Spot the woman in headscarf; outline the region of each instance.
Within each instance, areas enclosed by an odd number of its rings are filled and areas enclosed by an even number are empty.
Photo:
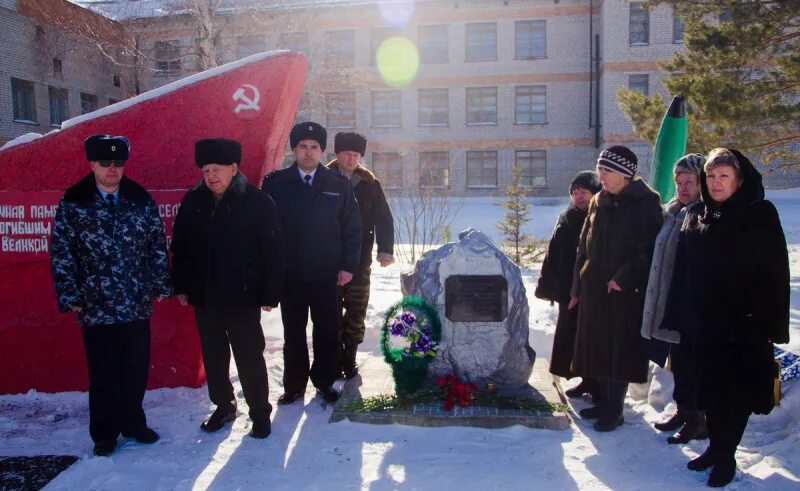
[[[698,404],[706,413],[710,443],[705,452],[687,464],[688,469],[700,471],[712,468],[708,481],[710,487],[723,487],[733,479],[736,469],[735,451],[741,439],[751,413],[768,414],[774,405],[773,383],[777,373],[772,343],[786,343],[789,339],[789,272],[786,242],[777,211],[772,203],[764,199],[762,177],[746,157],[735,149],[717,148],[708,153],[701,181],[702,201],[690,207],[679,239],[675,270],[662,329],[675,330],[690,338],[689,361],[696,368]]]

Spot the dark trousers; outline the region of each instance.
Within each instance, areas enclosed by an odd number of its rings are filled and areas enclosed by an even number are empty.
[[[681,343],[670,345],[670,355],[671,369],[674,379],[674,383],[673,398],[679,406],[691,410],[697,409],[698,401],[699,380],[698,371],[694,367],[695,362],[691,354],[690,341],[686,334],[682,334]]]
[[[265,342],[260,322],[261,311],[259,307],[221,309],[195,306],[196,321],[201,341],[203,362],[206,373],[210,400],[219,407],[235,407],[235,397],[229,374],[231,350],[237,367],[245,399],[249,407],[249,415],[253,421],[263,421],[269,418],[272,408],[268,401],[268,378],[264,356]]]
[[[359,344],[363,342],[365,331],[365,324],[366,314],[369,302],[370,288],[370,268],[365,269],[367,270],[356,273],[351,281],[345,285],[338,287],[338,298],[340,303],[339,318],[339,328],[342,344],[346,346]]]
[[[88,368],[89,384],[90,434],[94,442],[116,440],[120,433],[131,434],[146,427],[146,419],[142,404],[147,384],[150,356],[150,325],[149,318],[126,323],[96,326],[84,326],[82,330]]]
[[[624,408],[624,400],[627,392],[628,382],[622,382],[605,379],[598,379],[597,383],[600,389],[600,401],[598,405],[601,407],[604,418],[615,419],[622,416]]]
[[[339,375],[339,334],[337,324],[339,313],[336,278],[314,281],[300,281],[289,279],[285,281],[283,295],[280,303],[284,332],[284,390],[288,393],[304,393],[310,375],[313,385],[318,388],[329,388]],[[314,359],[309,371],[309,357],[306,337],[309,309],[313,326],[312,336]]]
[[[709,447],[718,458],[726,459],[733,459],[735,454],[736,449],[742,438],[750,415],[750,411],[732,410],[728,408],[718,408],[706,410],[706,420],[709,437]]]

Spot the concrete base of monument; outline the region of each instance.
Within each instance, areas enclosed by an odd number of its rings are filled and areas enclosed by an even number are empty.
[[[342,396],[335,406],[330,421],[335,422],[343,420],[371,424],[400,424],[425,427],[460,426],[490,428],[503,428],[515,425],[556,430],[565,430],[569,428],[572,421],[568,412],[553,412],[531,409],[509,409],[490,406],[473,405],[465,407],[455,407],[449,411],[445,410],[441,401],[415,404],[404,408],[366,412],[359,412],[346,409],[350,401],[382,395],[394,395],[394,382],[389,367],[380,356],[372,356],[359,364],[359,375],[345,383]],[[546,360],[537,359],[529,381],[530,387],[522,388],[511,393],[502,393],[523,400],[547,402],[554,404],[566,402],[558,384],[554,385],[553,377],[549,372]]]

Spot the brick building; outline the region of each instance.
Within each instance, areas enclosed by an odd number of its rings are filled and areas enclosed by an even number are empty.
[[[31,132],[43,134],[60,127],[61,121],[95,110],[135,94],[135,77],[127,61],[124,48],[130,36],[119,23],[63,0],[0,0],[0,132],[0,145],[20,135]]]

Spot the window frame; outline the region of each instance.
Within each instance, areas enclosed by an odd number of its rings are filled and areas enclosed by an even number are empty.
[[[629,8],[629,46],[646,46],[650,44],[650,11],[645,7],[643,2],[631,2]],[[637,25],[643,24],[642,29],[635,32],[644,38],[644,40],[634,40],[634,22]],[[642,19],[634,19],[634,15],[640,15]]]
[[[543,149],[519,149],[514,151],[514,165],[520,166],[523,178],[522,187],[529,188],[543,188],[547,187],[547,150]],[[541,183],[538,184],[534,181],[537,177],[534,172],[534,163],[541,160],[542,164],[540,168],[543,170],[543,174]],[[527,168],[520,165],[520,154],[529,153],[531,155],[527,159],[529,164]]]
[[[11,85],[13,114],[13,121],[18,123],[33,124],[38,125],[38,120],[35,90],[35,83],[27,80],[11,77]]]
[[[351,129],[356,127],[357,123],[356,93],[352,91],[344,91],[342,92],[329,92],[325,94],[325,112],[326,126],[329,128],[343,128]],[[346,97],[350,100],[341,100],[342,113],[347,112],[352,114],[352,124],[349,120],[345,120],[345,116],[335,114],[337,109],[334,99],[338,97]],[[336,117],[341,117],[343,121],[331,120],[332,114]],[[352,105],[347,104],[352,100]]]
[[[418,91],[418,126],[438,126],[440,127],[449,126],[450,122],[449,113],[449,88],[420,88]],[[437,113],[437,109],[441,108],[441,98],[437,97],[436,99],[430,98],[423,98],[423,95],[434,94],[435,92],[441,96],[442,92],[445,97],[444,110],[445,108],[444,118],[445,122],[436,122],[435,117]],[[429,100],[433,102],[430,106],[431,112],[431,122],[423,122],[423,100]]]
[[[420,64],[449,63],[449,26],[446,24],[435,24],[433,25],[422,25],[417,27],[417,43],[419,54]],[[433,35],[435,34],[442,35],[436,31],[440,29],[444,31],[442,39]],[[433,57],[432,53],[438,55]],[[423,36],[423,29],[425,32]]]
[[[49,122],[50,126],[60,128],[62,123],[70,118],[69,113],[69,91],[67,88],[52,86],[48,86],[49,118]],[[56,107],[54,107],[54,101],[57,101]],[[57,115],[59,117],[53,117]]]
[[[649,96],[649,74],[644,74],[639,73],[635,74],[628,74],[628,90],[636,90],[642,93],[647,96]],[[634,82],[634,78],[637,78],[636,82]],[[641,87],[644,87],[644,90],[641,90]]]
[[[466,170],[466,187],[469,189],[497,189],[499,184],[498,173],[498,151],[494,150],[474,150],[466,152],[465,160]],[[471,168],[471,158],[478,159],[480,166],[480,184],[471,184],[470,180],[475,177],[472,173],[476,171]],[[484,181],[486,177],[486,162],[493,163],[493,184],[486,184]]]
[[[465,87],[465,117],[467,126],[491,126],[498,125],[498,86],[487,86],[485,87]],[[483,121],[479,120],[471,120],[471,116],[474,112],[475,105],[471,105],[477,95],[478,101],[478,107],[477,112],[482,114],[484,109],[483,105],[484,99],[492,97],[482,92],[493,91],[494,105],[494,116],[493,121],[487,120]],[[471,93],[473,93],[473,97],[471,99]]]
[[[548,124],[547,97],[547,85],[518,85],[514,87],[514,125],[543,125]],[[529,121],[520,121],[520,114],[522,114],[519,110],[520,105],[518,101],[520,97],[525,97],[529,98],[529,102],[528,106],[530,109],[528,114],[530,114]],[[537,106],[533,99],[538,96],[542,96],[544,99],[543,105],[545,109],[541,112],[543,115],[543,121],[534,121],[534,115],[541,114],[533,109]],[[529,94],[519,94],[520,89],[530,89]],[[541,89],[542,94],[534,93]]]
[[[371,93],[371,126],[377,128],[402,128],[402,92],[399,90],[373,90]],[[395,101],[391,97],[382,101],[376,100],[376,94],[379,98],[385,95],[397,96]],[[382,113],[377,113],[376,108],[383,108],[386,110]],[[377,123],[379,114],[383,119],[380,125]],[[375,103],[381,101],[381,104]]]
[[[422,189],[450,189],[450,163],[448,151],[427,151],[418,153],[418,172],[419,170],[418,186]],[[425,175],[423,165],[432,163],[438,165],[435,170],[444,172],[429,173],[431,180],[435,175],[443,180],[443,184],[426,183],[422,182]],[[434,160],[433,156],[444,156],[444,160]],[[444,166],[440,165],[444,162]]]
[[[402,189],[404,184],[403,161],[402,154],[398,152],[372,152],[371,159],[372,169],[378,177],[383,188],[389,190],[398,189]],[[396,156],[396,160],[388,159],[389,156]],[[399,177],[399,185],[395,182]],[[386,166],[385,172],[381,167]],[[385,155],[388,160],[383,161]]]
[[[465,62],[498,61],[498,39],[497,22],[493,21],[487,22],[473,22],[465,24]],[[493,48],[491,56],[489,53],[489,49],[485,46],[482,38],[490,34],[493,34]],[[489,27],[493,28],[493,32],[490,33]],[[477,35],[477,40],[473,37]],[[479,53],[474,51],[479,49]],[[482,54],[485,49],[486,54]],[[487,28],[485,31],[481,28]],[[470,32],[474,30],[478,32]]]
[[[514,37],[514,55],[516,60],[520,60],[543,59],[547,58],[547,20],[515,20]],[[524,32],[531,33],[531,37],[526,41],[531,54],[524,56],[520,54],[520,26],[527,24],[530,27]],[[543,31],[543,43],[541,55],[535,54],[536,35],[539,31]],[[534,27],[538,25],[541,25],[541,30]]]
[[[179,74],[182,68],[180,49],[180,44],[179,40],[156,40],[154,43],[154,59],[156,72],[155,73],[156,76],[173,76]]]
[[[345,67],[353,67],[356,63],[356,54],[355,29],[339,29],[337,30],[330,30],[325,32],[325,39],[326,43],[325,50],[325,64],[328,66]]]

